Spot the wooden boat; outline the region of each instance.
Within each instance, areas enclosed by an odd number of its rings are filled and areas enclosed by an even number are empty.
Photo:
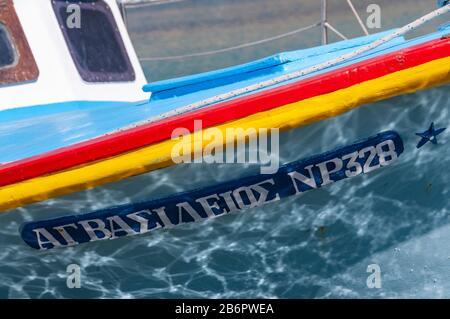
[[[28,204],[102,185],[175,164],[170,152],[176,142],[171,137],[173,131],[182,126],[195,135],[195,121],[201,120],[203,129],[214,127],[224,132],[227,128],[277,128],[285,130],[333,117],[365,104],[447,83],[450,79],[450,25],[443,26],[435,32],[408,41],[401,35],[425,22],[450,11],[449,1],[441,1],[439,9],[403,28],[297,51],[287,52],[249,63],[211,72],[147,84],[115,0],[97,0],[78,2],[54,0],[0,0],[0,164],[0,210],[5,211]],[[82,13],[84,24],[78,28],[75,20],[70,20],[78,11]]]

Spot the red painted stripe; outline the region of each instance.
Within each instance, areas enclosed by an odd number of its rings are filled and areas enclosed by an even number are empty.
[[[103,159],[169,139],[174,128],[183,127],[193,131],[194,120],[202,120],[203,128],[210,127],[285,105],[339,90],[398,71],[417,66],[438,59],[450,56],[450,39],[438,39],[426,43],[374,58],[317,76],[280,87],[212,106],[205,109],[196,111],[106,136],[100,137],[43,154],[10,163],[0,166],[0,186],[4,186],[90,162]]]

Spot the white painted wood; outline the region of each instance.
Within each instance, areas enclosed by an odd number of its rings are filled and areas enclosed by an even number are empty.
[[[147,83],[142,69],[124,24],[115,0],[104,0],[110,6],[127,50],[136,75],[136,80],[132,82],[98,83],[88,83],[82,80],[73,61],[61,31],[50,0],[13,0],[16,11],[39,69],[39,76],[38,81],[4,86],[0,86],[0,110],[68,101],[138,101],[148,99],[151,95],[142,91],[142,86]]]

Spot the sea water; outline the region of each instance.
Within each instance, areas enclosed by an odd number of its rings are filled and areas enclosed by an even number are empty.
[[[237,164],[186,164],[135,177],[100,188],[36,204],[0,215],[0,297],[5,298],[110,298],[198,298],[203,297],[246,298],[372,297],[450,297],[448,277],[450,273],[450,169],[450,129],[440,135],[438,145],[428,144],[419,149],[415,147],[419,139],[414,133],[426,130],[433,121],[437,128],[450,126],[450,86],[445,86],[364,106],[335,118],[282,133],[280,137],[281,162],[285,163],[345,145],[385,130],[397,130],[405,143],[405,152],[394,164],[366,175],[347,180],[266,206],[211,220],[129,238],[86,244],[75,247],[41,252],[31,249],[22,242],[18,232],[19,226],[24,222],[73,213],[82,213],[118,204],[150,199],[220,182],[257,172],[257,167]],[[79,265],[81,273],[81,287],[70,289],[67,285],[67,267],[72,264]],[[379,265],[381,288],[368,288],[368,265]]]
[[[13,210],[7,214],[0,214],[0,298],[294,298],[327,297],[350,298],[381,297],[450,297],[450,147],[450,128],[438,137],[438,146],[429,143],[420,149],[414,148],[419,140],[415,133],[425,131],[433,120],[437,128],[450,126],[450,85],[432,89],[364,106],[335,118],[282,133],[280,137],[281,163],[289,162],[339,147],[386,130],[395,130],[402,136],[406,151],[393,165],[298,196],[240,213],[168,230],[160,230],[144,235],[41,252],[31,249],[22,242],[18,231],[21,223],[76,213],[84,213],[114,205],[150,199],[213,184],[258,172],[258,167],[234,164],[196,164],[182,165],[131,178],[114,184]],[[172,55],[167,50],[182,54],[197,50],[198,43],[189,36],[196,35],[214,44],[230,34],[230,46],[234,45],[240,36],[253,36],[244,41],[252,41],[308,24],[307,3],[319,6],[317,1],[272,1],[245,11],[234,2],[205,0],[181,3],[176,12],[170,7],[152,7],[139,19],[130,12],[129,20],[132,36],[143,55]],[[298,49],[305,38],[318,39],[318,32],[308,37],[302,34],[248,49],[246,56],[239,51],[203,59],[148,63],[144,65],[150,79],[195,72],[263,57],[279,51]],[[434,2],[409,0],[402,8],[388,0],[381,1],[383,29],[405,24],[433,9]],[[359,35],[356,22],[347,25],[346,21],[353,19],[349,10],[338,1],[330,3],[330,17],[340,30],[353,36]],[[80,288],[68,288],[68,265],[78,265],[81,271]],[[369,288],[368,279],[374,264],[380,272],[381,288]],[[210,7],[205,15],[188,15],[182,10],[203,10],[209,5],[231,5],[220,10]],[[195,19],[199,24],[188,21],[181,28],[171,14],[178,13],[185,19]],[[177,32],[157,25],[172,21]],[[193,48],[176,47],[181,39],[185,39]],[[363,14],[365,2],[360,2],[357,8]],[[141,33],[143,20],[150,30]],[[217,23],[217,35],[210,26]],[[244,6],[252,1],[239,1]]]

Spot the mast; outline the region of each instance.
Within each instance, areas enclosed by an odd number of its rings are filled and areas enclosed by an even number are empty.
[[[321,19],[322,39],[322,45],[324,45],[328,43],[328,38],[327,19],[327,0],[321,0]]]

